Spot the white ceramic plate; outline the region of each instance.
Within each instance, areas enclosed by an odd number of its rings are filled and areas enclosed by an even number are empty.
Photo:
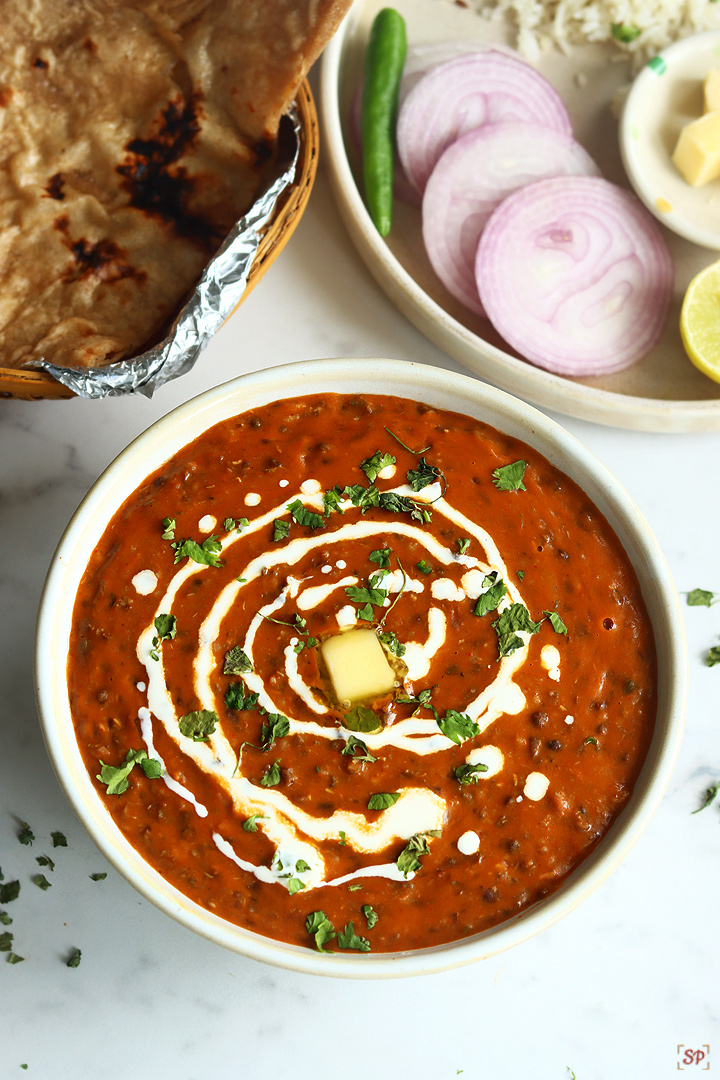
[[[42,598],[36,643],[36,693],[43,732],[58,778],[76,813],[107,858],[140,893],[185,926],[227,948],[259,960],[303,972],[345,977],[376,978],[434,972],[482,959],[525,940],[572,910],[618,866],[646,825],[661,799],[679,748],[684,719],[687,676],[683,621],[671,576],[657,544],[635,504],[606,469],[575,438],[537,410],[477,380],[440,369],[393,360],[356,359],[311,361],[252,373],[203,394],[161,419],[123,451],[94,485],[72,519],[53,558]],[[484,933],[439,947],[395,954],[327,955],[265,938],[221,919],[190,901],[149,866],[119,831],[97,793],[79,753],[71,717],[66,672],[74,598],[85,566],[111,517],[143,479],[211,425],[270,401],[332,390],[344,393],[377,393],[393,395],[468,414],[530,444],[583,488],[617,533],[635,569],[655,632],[659,677],[658,716],[654,736],[632,798],[599,845],[555,894],[518,916]]]
[[[720,66],[720,32],[714,31],[683,39],[662,52],[651,65],[646,66],[634,82],[623,109],[620,131],[622,156],[629,177],[637,193],[651,212],[669,228],[699,245],[720,250],[720,179],[697,188],[688,185],[671,160],[682,127],[703,115],[703,82],[709,71]],[[717,253],[708,257],[717,260]]]
[[[686,357],[679,333],[680,308],[688,282],[717,255],[667,230],[665,234],[676,265],[675,298],[666,334],[650,355],[628,369],[611,376],[570,379],[546,372],[517,357],[485,321],[467,310],[448,293],[433,273],[423,247],[419,208],[396,201],[394,227],[386,243],[373,226],[358,189],[359,157],[349,132],[348,119],[352,98],[361,77],[364,51],[370,26],[384,0],[357,0],[345,22],[324,53],[321,71],[320,113],[323,130],[323,146],[337,203],[358,252],[394,304],[432,341],[479,376],[534,403],[579,418],[631,429],[668,432],[720,430],[720,385],[702,375]],[[568,58],[557,52],[545,54],[538,68],[557,87],[571,113],[577,138],[596,161],[607,179],[629,187],[620,157],[617,122],[609,106],[617,90],[630,79],[629,65],[615,49],[597,45],[576,48]],[[398,0],[394,4],[406,19],[410,43],[456,40],[512,45],[514,33],[506,23],[485,21],[466,9],[436,0]]]

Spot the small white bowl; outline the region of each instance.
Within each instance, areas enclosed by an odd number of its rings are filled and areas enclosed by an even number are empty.
[[[527,939],[576,907],[619,865],[644,828],[661,800],[679,748],[685,713],[687,672],[683,622],[676,591],[658,544],[633,501],[602,464],[562,427],[530,406],[474,379],[448,371],[400,361],[381,359],[332,359],[309,361],[249,374],[206,392],[161,419],[126,448],[95,483],[73,517],[52,560],[41,603],[37,634],[35,678],[38,708],[48,750],[60,782],[75,811],[105,856],[146,898],[187,927],[221,945],[255,959],[300,972],[346,977],[375,978],[437,972],[487,957]],[[614,528],[634,567],[654,629],[658,659],[659,697],[656,730],[632,798],[594,851],[553,895],[496,928],[452,943],[413,952],[326,956],[305,948],[274,941],[223,920],[188,899],[145,862],[117,828],[97,792],[80,755],[71,718],[66,672],[74,599],[84,569],[110,518],[141,482],[183,446],[220,421],[274,400],[328,392],[394,395],[470,415],[530,444],[580,485]]]
[[[637,194],[651,212],[668,228],[698,245],[720,250],[720,179],[696,188],[686,182],[671,160],[681,130],[685,125],[703,114],[703,82],[709,70],[720,67],[720,31],[712,31],[686,38],[672,45],[650,61],[637,77],[630,90],[624,106],[620,126],[620,149],[627,174]]]

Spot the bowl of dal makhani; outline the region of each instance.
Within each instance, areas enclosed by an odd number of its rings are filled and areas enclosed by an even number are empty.
[[[107,858],[144,896],[187,927],[245,956],[304,972],[370,978],[436,971],[486,957],[522,941],[574,908],[618,866],[660,802],[681,740],[686,692],[685,644],[677,596],[659,546],[631,498],[594,456],[555,422],[499,390],[453,372],[396,360],[334,359],[303,362],[245,375],[183,404],[131,443],[95,483],[69,524],[50,566],[41,606],[36,643],[37,698],[45,738],[57,775],[75,811]]]

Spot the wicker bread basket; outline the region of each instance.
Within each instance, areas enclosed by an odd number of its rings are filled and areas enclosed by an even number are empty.
[[[319,134],[317,114],[309,85],[306,79],[301,85],[296,100],[301,125],[302,137],[297,179],[281,203],[259,246],[257,255],[250,270],[245,291],[239,305],[257,284],[289,239],[298,224],[308,202],[317,169]],[[0,398],[13,398],[30,400],[70,398],[76,395],[47,373],[20,369],[0,368]]]

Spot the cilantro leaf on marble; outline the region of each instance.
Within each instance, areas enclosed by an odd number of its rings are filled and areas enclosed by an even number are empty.
[[[28,823],[23,821],[17,836],[18,841],[22,844],[31,846],[35,838],[34,834]]]
[[[82,954],[80,949],[76,948],[71,953],[66,961],[66,966],[69,968],[77,968],[81,962],[81,958]]]
[[[17,899],[21,888],[19,880],[14,880],[0,884],[0,904],[7,904]]]
[[[67,841],[63,833],[58,831],[51,832],[51,838],[53,842],[53,847],[67,847]]]
[[[720,791],[720,781],[717,781],[715,784],[707,788],[705,793],[704,802],[699,808],[692,812],[692,814],[698,813],[712,804]]]
[[[51,888],[51,884],[46,877],[42,874],[37,874],[32,877],[33,883],[42,890],[45,891],[50,888]]]
[[[107,872],[97,872],[89,875],[90,879],[94,881],[101,881],[107,879]]]
[[[688,606],[703,606],[710,607],[714,603],[720,600],[720,596],[716,597],[714,593],[708,590],[697,588],[687,593],[687,602]]]
[[[41,866],[47,866],[52,873],[55,868],[55,864],[52,859],[48,856],[44,854],[36,857],[36,862]]]

